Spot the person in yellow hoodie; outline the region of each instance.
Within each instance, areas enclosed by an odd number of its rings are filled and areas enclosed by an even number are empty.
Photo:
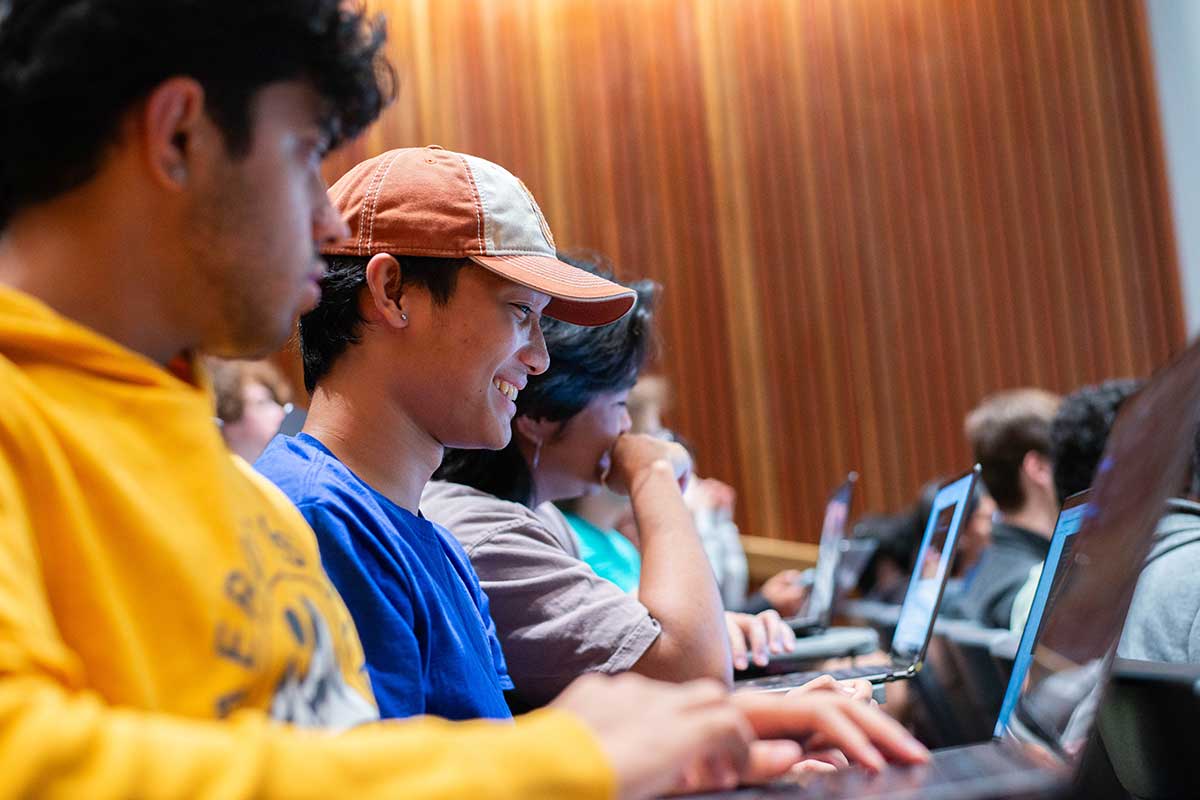
[[[316,247],[347,232],[329,205],[318,170],[323,152],[371,122],[391,93],[392,72],[380,55],[382,27],[338,0],[158,0],[0,0],[0,389],[0,797],[553,797],[648,797],[690,776],[696,784],[727,784],[759,767],[769,771],[796,758],[795,746],[755,744],[754,737],[817,732],[867,764],[880,764],[880,751],[911,759],[922,755],[862,705],[829,697],[769,705],[751,697],[735,703],[709,683],[669,687],[634,678],[580,680],[551,708],[510,725],[485,722],[453,724],[428,718],[380,724],[357,635],[344,606],[323,573],[312,532],[283,496],[225,449],[212,419],[212,399],[195,354],[255,358],[280,344],[299,312],[316,304],[323,267]]]

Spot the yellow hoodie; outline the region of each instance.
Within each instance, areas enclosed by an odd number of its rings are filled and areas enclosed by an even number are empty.
[[[593,737],[571,716],[551,711],[527,716],[514,727],[490,722],[452,724],[429,718],[380,724],[363,667],[362,650],[347,611],[321,571],[315,537],[281,493],[227,451],[213,423],[210,394],[20,293],[0,285],[0,797],[407,797],[606,797],[613,793],[613,777]]]

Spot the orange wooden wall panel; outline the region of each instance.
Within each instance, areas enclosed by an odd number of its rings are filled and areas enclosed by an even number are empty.
[[[826,492],[852,467],[862,472],[863,509],[895,509],[907,503],[924,480],[968,465],[961,418],[982,395],[1000,388],[1032,383],[1061,391],[1111,376],[1147,373],[1182,345],[1184,330],[1143,9],[1137,0],[594,0],[379,0],[370,5],[388,17],[391,55],[403,80],[398,100],[364,136],[331,157],[325,168],[331,180],[359,159],[392,147],[436,143],[496,160],[520,176],[537,196],[561,246],[592,248],[612,257],[626,277],[651,276],[666,285],[660,316],[665,349],[661,367],[677,389],[669,422],[694,444],[702,472],[727,480],[739,490],[738,519],[746,533],[813,541]]]

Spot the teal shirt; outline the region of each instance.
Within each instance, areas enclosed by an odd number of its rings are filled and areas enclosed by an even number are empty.
[[[638,589],[640,574],[640,555],[634,544],[615,530],[603,530],[574,514],[564,512],[564,516],[571,526],[578,539],[581,559],[590,566],[597,575],[610,581],[627,593]]]

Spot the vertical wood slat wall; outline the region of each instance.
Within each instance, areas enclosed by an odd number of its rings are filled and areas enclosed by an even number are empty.
[[[1108,377],[1148,373],[1182,345],[1184,330],[1144,13],[1138,0],[380,0],[370,5],[389,19],[389,52],[403,80],[399,99],[367,134],[331,157],[325,168],[331,180],[358,160],[392,147],[435,143],[495,160],[521,177],[539,200],[561,246],[593,248],[612,257],[626,277],[652,276],[666,286],[660,317],[665,349],[661,365],[677,392],[668,421],[695,445],[700,471],[732,483],[739,491],[738,519],[745,533],[814,541],[826,492],[852,467],[862,473],[860,510],[896,509],[908,503],[924,480],[968,466],[961,418],[981,396],[1003,387],[1038,385],[1061,391]]]

